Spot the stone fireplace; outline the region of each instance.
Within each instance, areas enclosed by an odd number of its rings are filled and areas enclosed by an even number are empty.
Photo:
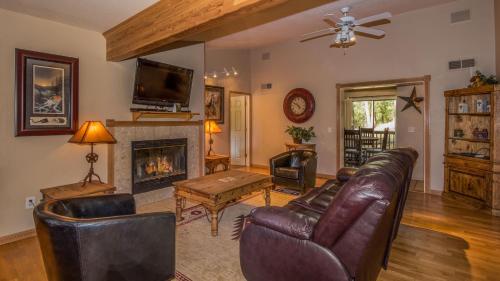
[[[187,179],[187,138],[179,139],[148,140],[144,141],[132,141],[132,193],[136,194],[150,191],[171,186],[173,182]]]
[[[107,126],[118,142],[108,147],[108,182],[117,188],[117,193],[133,193],[138,205],[156,202],[173,196],[172,182],[188,178],[195,178],[201,176],[204,168],[203,153],[204,132],[202,121],[123,121],[107,120]]]

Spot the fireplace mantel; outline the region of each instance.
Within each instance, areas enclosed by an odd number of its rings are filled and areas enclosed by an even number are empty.
[[[107,119],[106,122],[106,126],[109,127],[145,127],[172,126],[200,126],[204,125],[202,120],[190,121],[117,121],[113,119]]]
[[[204,129],[202,120],[191,121],[120,121],[109,119],[105,121],[107,126],[116,139],[118,143],[108,145],[108,183],[113,184],[117,189],[117,193],[132,193],[132,177],[131,173],[132,167],[132,141],[137,141],[184,138],[188,139],[188,178],[193,178],[201,176],[204,170]],[[136,201],[139,205],[150,203],[165,199],[173,195],[173,190],[169,188],[142,193],[135,195]]]

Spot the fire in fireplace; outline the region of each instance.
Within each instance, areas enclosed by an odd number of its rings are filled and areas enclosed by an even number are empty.
[[[181,139],[150,140],[142,141],[132,141],[132,190],[133,194],[140,193],[171,186],[172,182],[187,179],[187,139]]]

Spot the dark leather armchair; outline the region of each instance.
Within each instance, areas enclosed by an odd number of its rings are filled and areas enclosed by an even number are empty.
[[[270,159],[270,172],[273,177],[273,182],[277,185],[281,185],[298,190],[303,193],[307,190],[305,189],[315,187],[317,163],[317,156],[316,152],[308,150],[294,150],[282,153]]]
[[[49,281],[104,281],[115,280],[138,281],[164,281],[174,278],[175,272],[175,215],[171,212],[136,214],[135,209],[135,202],[133,196],[128,194],[118,194],[101,196],[74,198],[65,200],[49,201],[39,204],[34,211],[34,218],[38,237]]]
[[[243,231],[240,240],[240,262],[243,274],[248,281],[297,281],[304,280],[327,281],[376,281],[381,268],[386,268],[392,242],[396,236],[404,206],[414,163],[418,155],[414,149],[398,149],[379,153],[358,169],[341,169],[338,173],[339,181],[327,181],[322,187],[312,190],[303,196],[292,201],[284,207],[260,207],[253,210]]]

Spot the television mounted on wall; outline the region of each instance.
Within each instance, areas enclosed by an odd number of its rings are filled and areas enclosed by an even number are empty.
[[[171,106],[174,104],[179,104],[183,107],[189,107],[191,89],[193,74],[193,70],[140,58],[137,61],[133,98],[133,103],[138,104],[162,106]]]

